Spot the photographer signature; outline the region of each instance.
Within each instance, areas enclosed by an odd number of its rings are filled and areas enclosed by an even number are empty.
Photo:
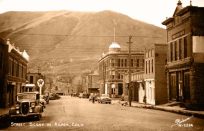
[[[186,122],[192,118],[194,117],[192,116],[185,119],[181,119],[183,120],[180,119],[176,119],[175,121],[175,124],[171,125],[171,128],[175,126],[182,127],[193,127],[193,124],[189,123],[184,123]]]

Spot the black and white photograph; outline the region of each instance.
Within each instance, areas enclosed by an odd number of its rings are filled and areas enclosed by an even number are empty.
[[[0,130],[5,131],[204,131],[204,0],[0,0]]]

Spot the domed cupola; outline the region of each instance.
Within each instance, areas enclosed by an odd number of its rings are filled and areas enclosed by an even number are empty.
[[[121,49],[120,45],[116,42],[112,42],[110,46],[109,47],[109,52],[119,52]]]

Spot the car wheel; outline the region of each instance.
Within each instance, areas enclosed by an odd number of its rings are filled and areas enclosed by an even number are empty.
[[[42,115],[41,114],[36,116],[38,117],[36,119],[39,121],[41,119]]]

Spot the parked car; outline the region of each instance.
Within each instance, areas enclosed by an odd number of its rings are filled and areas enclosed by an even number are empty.
[[[42,95],[44,100],[46,101],[46,104],[49,104],[49,95],[45,94],[47,95]]]
[[[102,94],[98,99],[98,103],[107,103],[111,104],[111,99],[108,94]]]
[[[17,102],[14,106],[9,109],[9,114],[10,118],[25,117],[33,117],[38,119],[39,121],[42,116],[43,110],[43,106],[40,102],[40,96],[39,92],[26,92],[22,93],[18,93],[17,96]]]
[[[83,98],[89,98],[89,94],[85,93],[83,93]]]
[[[78,94],[74,92],[75,93],[71,93],[71,97],[77,97],[78,95]]]
[[[49,98],[49,100],[56,100],[61,98],[58,94],[54,93],[50,93]]]

